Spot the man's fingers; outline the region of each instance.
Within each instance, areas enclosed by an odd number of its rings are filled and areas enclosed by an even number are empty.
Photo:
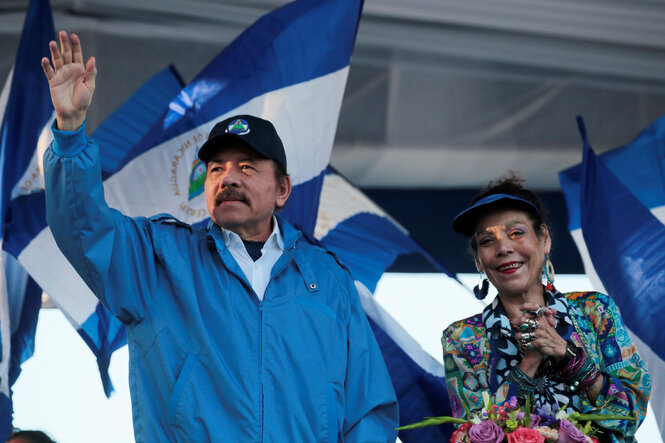
[[[54,69],[57,70],[63,65],[62,59],[56,42],[52,40],[49,44],[49,48],[51,53],[51,57]]]
[[[71,46],[72,60],[74,63],[78,63],[83,64],[82,46],[79,38],[77,34],[72,33],[70,36]]]
[[[66,31],[60,31],[59,35],[61,47],[61,51],[63,62],[63,64],[68,64],[72,62],[72,54],[68,36],[67,35]]]
[[[86,65],[85,78],[85,82],[88,86],[91,91],[94,91],[95,85],[96,73],[97,75],[96,61],[94,57],[90,57],[87,62]]]
[[[41,65],[46,76],[49,81],[50,81],[55,74],[54,70],[51,66],[49,59],[47,57],[43,57],[41,61]]]

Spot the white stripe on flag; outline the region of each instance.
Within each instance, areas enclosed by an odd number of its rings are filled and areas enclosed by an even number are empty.
[[[9,398],[9,385],[8,381],[9,375],[11,336],[10,313],[5,270],[6,253],[0,249],[0,336],[2,343],[2,353],[0,363],[0,394],[3,394]],[[2,244],[0,240],[0,248]]]
[[[17,182],[11,193],[11,199],[34,192],[44,191],[43,156],[53,139],[53,135],[51,130],[51,126],[56,116],[54,111],[51,117],[44,126],[38,138],[37,145],[30,162],[27,168],[21,177]]]
[[[31,277],[43,288],[48,288],[49,296],[56,306],[61,309],[70,322],[78,329],[96,309],[98,302],[90,290],[59,250],[51,233],[50,229],[46,228],[40,232],[20,254],[18,259],[25,269],[29,269]]]
[[[4,121],[4,117],[11,88],[14,70],[12,66],[7,79],[0,94],[0,125]]]
[[[589,254],[585,241],[584,241],[582,229],[579,228],[569,232],[571,235],[577,247],[584,266],[585,272],[596,291],[607,294],[607,291],[603,285],[602,282],[596,272]]]

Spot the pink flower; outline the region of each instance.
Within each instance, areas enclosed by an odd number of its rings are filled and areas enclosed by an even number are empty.
[[[465,439],[467,435],[468,431],[471,426],[471,423],[467,422],[463,424],[458,428],[458,429],[453,432],[450,439],[450,443],[459,443],[464,442]]]
[[[558,431],[559,431],[558,438],[558,443],[586,443],[587,441],[586,436],[572,423],[568,420],[562,418],[559,422]]]
[[[520,426],[513,432],[506,435],[508,443],[544,443],[546,438],[537,431],[537,430],[529,428],[525,428]]]
[[[480,423],[472,425],[468,433],[471,440],[475,443],[501,443],[504,437],[504,432],[499,425],[492,421],[488,420]]]

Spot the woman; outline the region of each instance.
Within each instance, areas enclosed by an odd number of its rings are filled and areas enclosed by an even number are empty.
[[[454,219],[453,229],[468,237],[482,281],[474,290],[478,298],[486,297],[490,281],[499,294],[482,313],[454,323],[445,330],[442,338],[447,384],[454,415],[463,418],[467,412],[483,408],[482,392],[490,393],[494,404],[501,404],[515,395],[523,404],[528,396],[532,405],[543,411],[554,411],[568,404],[566,411],[637,416],[638,421],[622,420],[596,422],[602,429],[606,441],[634,441],[633,435],[644,418],[651,386],[650,377],[627,332],[615,303],[606,295],[595,292],[560,293],[553,286],[554,271],[549,256],[552,242],[546,222],[546,211],[536,194],[522,186],[523,180],[514,176],[494,182]]]

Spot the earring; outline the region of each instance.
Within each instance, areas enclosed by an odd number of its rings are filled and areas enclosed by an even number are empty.
[[[481,271],[479,274],[480,279],[478,284],[473,288],[474,296],[479,300],[483,300],[488,295],[489,287],[489,282],[487,278],[484,278],[484,272]]]
[[[555,274],[553,265],[550,259],[549,254],[545,254],[543,265],[543,275],[547,282],[546,287],[547,290],[551,290],[555,287],[553,285],[555,278]]]

